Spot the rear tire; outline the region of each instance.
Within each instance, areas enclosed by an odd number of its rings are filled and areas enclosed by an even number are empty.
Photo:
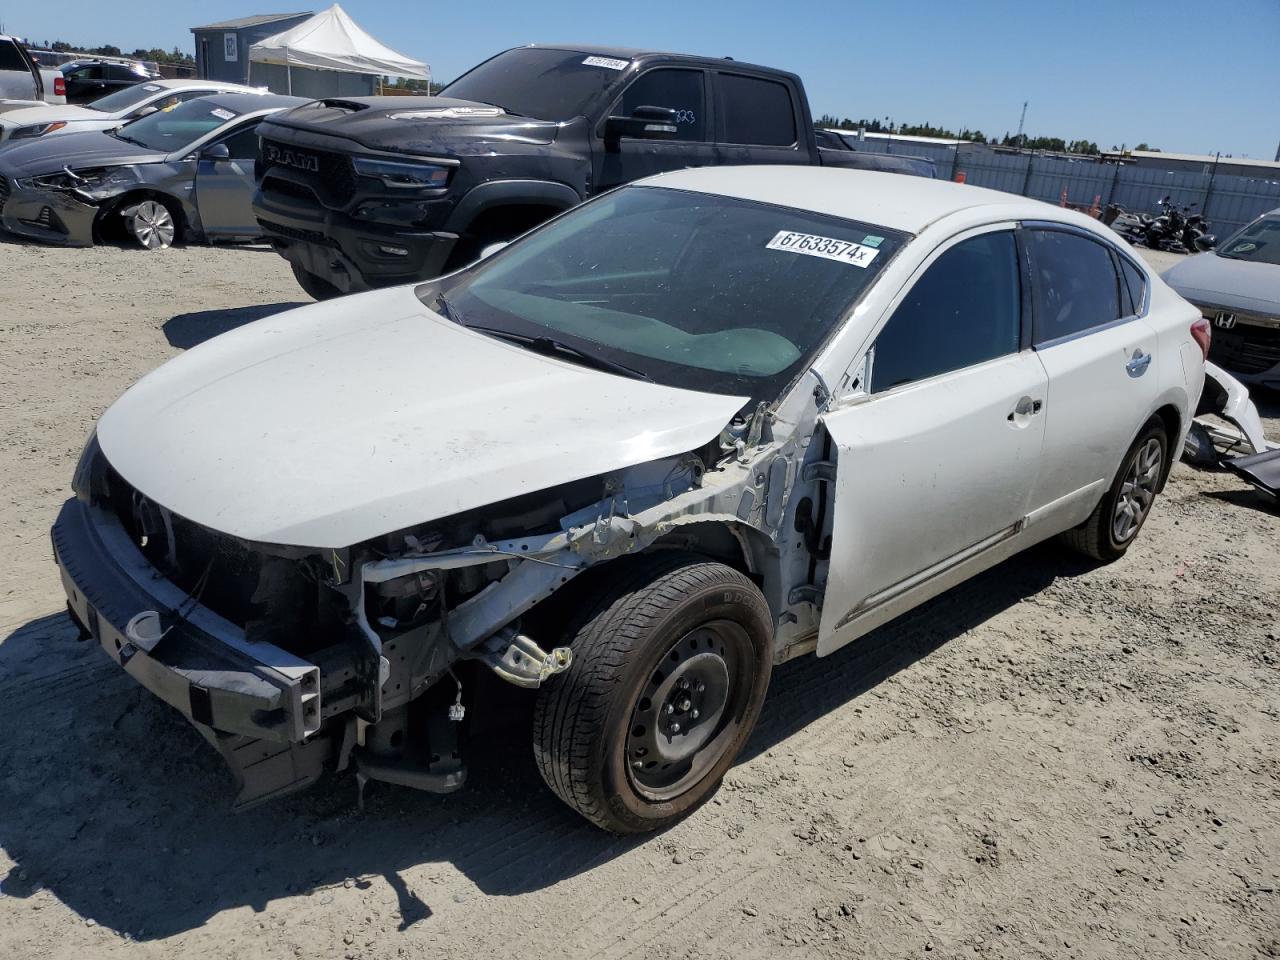
[[[1061,540],[1075,551],[1102,562],[1111,562],[1123,556],[1134,541],[1150,513],[1156,493],[1161,488],[1168,462],[1169,441],[1163,423],[1153,418],[1145,426],[1126,454],[1111,486],[1087,520],[1081,525],[1061,534]]]
[[[705,558],[685,553],[659,553],[616,561],[615,574],[571,642],[574,654],[570,669],[541,687],[535,705],[533,746],[540,773],[550,788],[566,803],[604,830],[623,834],[665,829],[708,800],[740,751],[759,716],[772,668],[773,620],[767,604],[757,587],[737,570]]]
[[[296,280],[306,293],[318,301],[328,300],[342,295],[342,291],[332,284],[299,266],[291,263],[291,267]]]

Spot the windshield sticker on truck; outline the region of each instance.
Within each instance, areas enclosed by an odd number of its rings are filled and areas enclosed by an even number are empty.
[[[582,61],[583,65],[599,67],[618,71],[626,69],[630,64],[629,60],[620,59],[597,56],[589,56]]]
[[[237,115],[233,112],[222,108],[214,108],[210,110],[210,114],[218,119],[226,121],[232,119]]]
[[[785,251],[823,258],[865,268],[873,261],[879,250],[848,241],[817,235],[780,230],[766,246],[767,249]]]
[[[884,239],[883,237],[868,235],[862,240],[862,245],[870,247],[874,247],[878,248]]]

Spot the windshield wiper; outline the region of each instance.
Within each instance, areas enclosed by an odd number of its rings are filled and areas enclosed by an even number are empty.
[[[496,328],[477,325],[463,324],[469,329],[522,346],[542,355],[557,356],[568,358],[582,365],[596,368],[651,382],[652,378],[642,372],[631,367],[595,354],[585,352],[567,343],[545,335],[531,336]]]
[[[146,144],[133,138],[115,131],[112,135],[116,138],[136,145],[146,147]]]

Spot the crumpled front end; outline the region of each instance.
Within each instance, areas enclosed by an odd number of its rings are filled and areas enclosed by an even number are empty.
[[[94,228],[100,209],[97,203],[73,190],[50,187],[41,187],[0,174],[0,223],[6,231],[26,238],[57,245],[76,247],[92,246],[94,240]]]

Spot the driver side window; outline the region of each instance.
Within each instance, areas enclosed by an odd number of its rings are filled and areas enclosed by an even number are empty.
[[[257,133],[258,121],[252,123],[240,128],[216,142],[227,145],[231,160],[253,160],[257,158],[259,137]]]
[[[704,106],[705,76],[701,70],[661,68],[647,72],[633,81],[622,96],[617,113],[629,117],[638,106],[650,106],[670,108],[676,111],[677,141],[707,141]]]
[[[1021,293],[1016,246],[1013,231],[998,231],[963,240],[947,250],[926,269],[891,316],[875,341],[871,374],[871,390],[873,394],[1018,352],[1021,332]]]

